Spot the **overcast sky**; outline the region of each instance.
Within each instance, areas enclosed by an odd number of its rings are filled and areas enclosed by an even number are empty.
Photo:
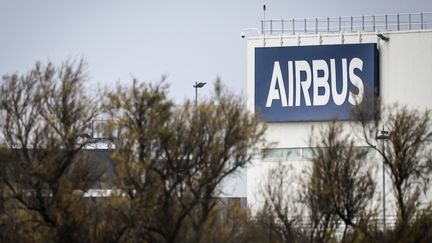
[[[0,75],[29,70],[36,61],[51,61],[58,64],[67,59],[75,59],[84,58],[88,64],[88,72],[91,85],[111,86],[117,82],[130,83],[132,76],[147,81],[158,81],[163,74],[168,76],[171,97],[178,102],[195,97],[192,85],[195,81],[212,82],[219,76],[226,85],[236,92],[244,95],[246,91],[246,40],[239,38],[243,28],[259,27],[262,16],[262,5],[267,4],[266,18],[292,18],[383,14],[387,13],[432,11],[432,0],[341,0],[259,1],[255,0],[181,1],[174,1],[80,0],[61,1],[57,0],[0,0]],[[207,86],[200,91],[200,95],[208,95],[212,86]]]

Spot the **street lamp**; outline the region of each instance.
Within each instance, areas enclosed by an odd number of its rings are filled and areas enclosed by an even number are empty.
[[[206,83],[207,82],[194,82],[196,83],[192,86],[195,88],[195,105],[197,105],[197,92],[198,88],[202,88]]]
[[[387,232],[386,231],[386,209],[385,190],[385,158],[383,160],[383,201],[383,233]],[[380,134],[377,134],[376,139],[378,140],[382,140],[384,145],[384,141],[389,139],[390,136],[388,131],[384,130],[384,125],[382,129],[380,132]],[[383,153],[385,157],[385,150],[385,149],[383,145]]]

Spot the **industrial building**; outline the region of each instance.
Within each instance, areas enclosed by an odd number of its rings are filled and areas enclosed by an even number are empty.
[[[420,110],[432,108],[432,13],[424,13],[398,14],[325,18],[262,20],[260,29],[246,28],[241,36],[247,40],[247,108],[261,116],[267,124],[266,140],[274,145],[265,156],[257,156],[254,161],[247,169],[245,194],[239,195],[247,197],[248,206],[256,210],[263,202],[260,191],[269,170],[281,162],[291,167],[293,174],[288,176],[300,176],[303,169],[310,164],[311,148],[308,142],[312,127],[320,127],[335,118],[342,121],[347,130],[351,127],[349,112],[356,102],[362,103],[365,99],[381,99],[385,105],[396,103]],[[381,159],[370,147],[369,162],[377,165],[374,173],[377,184],[377,200],[381,200],[382,182]],[[394,214],[394,199],[391,191],[390,180],[387,176],[386,195],[387,215]],[[368,149],[360,139],[357,146]]]

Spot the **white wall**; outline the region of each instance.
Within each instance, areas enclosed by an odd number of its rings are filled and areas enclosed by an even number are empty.
[[[396,102],[417,109],[432,108],[432,30],[423,30],[421,31],[406,31],[381,33],[391,39],[387,42],[381,41],[374,32],[362,33],[303,35],[274,36],[265,38],[265,47],[318,45],[333,44],[372,43],[377,43],[380,54],[380,95],[386,105]],[[322,122],[291,122],[287,123],[268,123],[267,140],[274,143],[276,148],[288,148],[309,147],[308,140],[312,126],[319,126],[325,124]],[[247,176],[247,187],[248,205],[255,210],[261,203],[260,190],[269,169],[278,163],[264,162],[257,159],[248,167]],[[247,39],[247,107],[250,111],[254,111],[254,67],[255,47],[264,47],[264,40],[261,36]],[[309,163],[304,161],[287,162],[294,168],[293,172],[298,175]],[[377,188],[381,188],[381,173],[379,161],[376,161]],[[386,196],[389,197],[390,187],[388,187]],[[350,127],[348,122],[344,122],[345,127]]]

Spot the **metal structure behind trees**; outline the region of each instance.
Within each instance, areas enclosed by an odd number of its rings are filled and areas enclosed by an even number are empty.
[[[86,133],[80,134],[76,137],[80,139],[80,143],[86,143],[85,149],[112,149],[116,147],[116,141],[119,136],[120,130],[117,126],[115,129],[110,128],[110,120],[96,119],[91,121],[91,125]]]
[[[344,16],[334,17],[308,18],[276,19],[265,19],[261,21],[261,32],[265,35],[298,34],[338,33],[339,32],[356,32],[360,31],[365,32],[395,31],[408,30],[419,30],[432,28],[432,12],[422,12],[418,13],[403,13],[379,15]]]

